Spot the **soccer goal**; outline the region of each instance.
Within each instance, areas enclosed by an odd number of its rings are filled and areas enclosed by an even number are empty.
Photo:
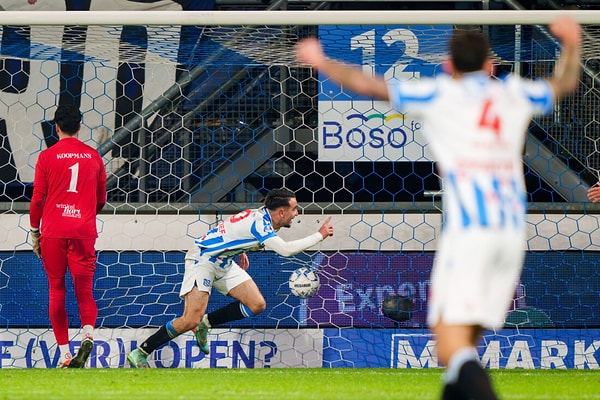
[[[196,238],[221,220],[246,208],[259,206],[269,189],[285,186],[296,193],[302,212],[291,228],[279,232],[287,241],[314,232],[330,214],[337,233],[319,246],[295,257],[283,258],[267,251],[250,253],[250,272],[268,301],[264,314],[210,330],[210,357],[202,354],[189,333],[153,353],[151,366],[208,368],[343,367],[436,368],[434,340],[425,326],[429,277],[441,225],[439,183],[434,160],[421,133],[421,122],[391,109],[388,104],[365,99],[336,86],[294,59],[294,44],[303,37],[318,35],[330,55],[393,79],[409,80],[441,73],[447,40],[457,26],[481,27],[490,37],[497,75],[511,72],[532,78],[548,76],[554,68],[558,46],[545,27],[560,13],[568,13],[584,25],[583,73],[577,94],[561,101],[550,116],[531,121],[524,157],[529,202],[527,258],[504,329],[487,334],[479,354],[489,368],[598,368],[600,327],[600,227],[597,215],[600,209],[586,200],[586,189],[597,181],[600,168],[599,133],[600,13],[593,11],[377,11],[43,12],[0,12],[2,35],[0,46],[0,206],[0,368],[55,367],[59,357],[47,316],[47,285],[42,266],[30,249],[28,212],[35,164],[39,152],[58,140],[50,122],[58,103],[75,102],[83,112],[82,139],[96,147],[104,158],[108,177],[108,203],[98,218],[98,262],[94,291],[100,310],[90,367],[128,367],[124,356],[154,329],[181,314],[184,306],[178,296],[185,252]],[[307,267],[314,295],[302,299],[288,280],[299,267]],[[69,281],[68,306],[73,338],[77,338],[77,308]],[[208,312],[231,301],[213,291]]]

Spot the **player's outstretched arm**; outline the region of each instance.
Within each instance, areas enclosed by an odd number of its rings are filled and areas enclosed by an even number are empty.
[[[381,77],[374,77],[366,75],[359,68],[331,59],[326,56],[320,43],[316,38],[306,38],[297,43],[296,48],[296,57],[299,62],[310,65],[343,87],[361,95],[383,100],[389,100],[387,85]]]
[[[328,217],[318,231],[313,234],[298,240],[289,241],[285,241],[278,236],[272,237],[266,240],[264,244],[267,248],[285,257],[297,254],[315,245],[326,238],[333,235],[333,228],[330,224],[331,217]]]
[[[555,20],[549,27],[550,31],[555,37],[561,41],[561,53],[555,68],[553,76],[549,81],[552,88],[557,99],[565,95],[572,93],[577,87],[581,72],[581,27],[576,21],[567,16],[562,16]]]

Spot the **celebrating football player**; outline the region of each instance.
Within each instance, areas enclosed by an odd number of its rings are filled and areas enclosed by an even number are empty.
[[[450,59],[445,67],[449,74],[415,80],[386,82],[383,78],[364,74],[362,70],[328,58],[316,39],[302,40],[297,47],[297,58],[347,89],[359,94],[390,101],[397,110],[421,118],[427,139],[435,154],[443,182],[443,203],[445,214],[445,228],[439,244],[432,272],[428,316],[428,323],[436,335],[438,360],[447,367],[442,399],[497,399],[488,376],[480,363],[476,347],[484,329],[502,326],[522,268],[526,233],[525,218],[525,187],[522,163],[522,152],[527,128],[533,114],[549,113],[558,98],[575,90],[580,73],[581,29],[578,23],[565,15],[554,21],[548,28],[562,43],[562,51],[552,78],[531,82],[513,74],[502,80],[489,79],[493,70],[488,39],[478,30],[456,30],[449,43]]]
[[[202,352],[208,355],[210,350],[207,335],[210,328],[247,317],[255,316],[265,310],[266,302],[255,282],[246,271],[250,265],[246,252],[260,250],[265,247],[283,256],[290,256],[312,247],[333,234],[333,228],[330,224],[331,217],[327,218],[318,231],[302,239],[286,242],[277,235],[277,231],[282,227],[290,228],[293,220],[298,214],[298,205],[295,194],[287,189],[274,189],[267,194],[263,207],[245,210],[221,222],[203,236],[195,240],[193,248],[188,251],[185,260],[185,270],[180,295],[184,301],[184,311],[182,316],[169,321],[127,356],[128,361],[134,368],[150,368],[147,359],[148,355],[161,345],[190,330],[194,331],[196,340]],[[211,291],[213,287],[223,294],[233,297],[236,301],[205,315]]]

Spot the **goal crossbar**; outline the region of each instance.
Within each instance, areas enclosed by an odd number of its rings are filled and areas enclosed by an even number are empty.
[[[112,11],[8,11],[0,12],[0,24],[13,26],[56,25],[201,25],[205,26],[230,25],[340,25],[375,24],[379,25],[406,24],[414,25],[418,24],[439,25],[457,24],[468,25],[547,25],[560,15],[569,15],[582,24],[593,24],[600,23],[600,11],[590,10],[458,10],[420,11],[412,10],[382,11],[372,10],[352,11],[310,10],[308,11],[140,11],[134,12]]]

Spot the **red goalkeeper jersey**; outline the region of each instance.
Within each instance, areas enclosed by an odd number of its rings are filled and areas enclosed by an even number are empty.
[[[35,169],[34,186],[30,209],[30,224],[32,228],[39,228],[41,220],[41,232],[45,237],[60,238],[96,238],[98,235],[96,227],[96,216],[106,202],[106,174],[102,159],[96,150],[74,137],[61,139],[54,145],[40,153]]]

